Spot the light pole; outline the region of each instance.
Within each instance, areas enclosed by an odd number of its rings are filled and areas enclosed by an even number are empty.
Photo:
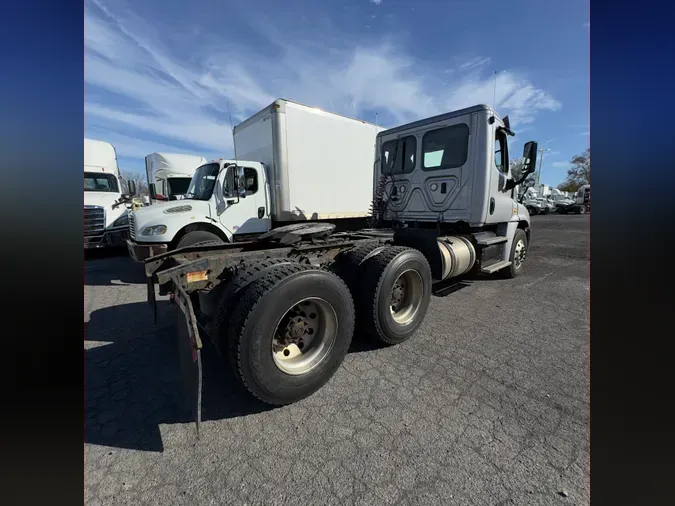
[[[539,169],[537,177],[537,185],[541,184],[540,177],[541,179],[541,173],[543,164],[544,152],[549,151],[551,150],[548,148],[539,148],[539,150],[538,150],[541,155],[540,160]]]

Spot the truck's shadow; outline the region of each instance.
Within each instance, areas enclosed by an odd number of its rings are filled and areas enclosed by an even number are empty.
[[[85,328],[85,340],[90,341],[89,348],[85,352],[85,406],[86,416],[85,439],[87,443],[151,451],[162,451],[163,447],[159,429],[160,424],[186,423],[192,420],[184,399],[176,337],[177,310],[166,301],[158,301],[158,325],[153,325],[150,309],[146,303],[125,304],[94,311]],[[202,420],[213,420],[229,418],[263,411],[270,408],[251,397],[238,385],[214,350],[207,349],[203,356],[204,370]]]
[[[85,286],[104,286],[134,284],[145,284],[146,282],[143,265],[134,261],[130,258],[127,250],[119,248],[110,249],[92,250],[85,250]]]
[[[179,351],[176,344],[177,324],[185,325],[177,309],[166,301],[158,301],[158,323],[153,325],[150,307],[144,302],[124,304],[93,311],[85,327],[85,400],[85,443],[148,451],[164,451],[159,425],[193,422],[181,378]],[[236,381],[228,366],[206,339],[202,355],[203,371],[202,421],[219,420],[259,413],[273,408],[256,400]],[[381,347],[369,339],[355,337],[350,352],[370,351]]]

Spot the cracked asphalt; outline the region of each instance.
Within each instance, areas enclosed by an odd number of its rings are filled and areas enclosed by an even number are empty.
[[[433,297],[425,322],[412,340],[392,348],[378,348],[355,335],[353,349],[331,381],[312,397],[290,406],[272,410],[252,399],[238,386],[211,347],[204,348],[203,424],[199,441],[185,407],[176,346],[176,310],[161,297],[158,322],[155,326],[147,303],[142,268],[123,253],[89,255],[85,267],[85,498],[87,505],[188,504],[284,505],[331,504],[470,505],[589,504],[589,345],[588,216],[533,216],[533,242],[523,274],[514,280],[476,279],[449,286]]]

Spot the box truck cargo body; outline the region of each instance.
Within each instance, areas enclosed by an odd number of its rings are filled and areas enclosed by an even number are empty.
[[[316,220],[367,216],[373,196],[373,163],[375,151],[375,140],[377,133],[384,130],[376,125],[285,100],[277,101],[234,128],[234,141],[237,159],[258,161],[266,165],[270,186],[272,219],[278,221],[291,221],[299,219],[309,219]]]

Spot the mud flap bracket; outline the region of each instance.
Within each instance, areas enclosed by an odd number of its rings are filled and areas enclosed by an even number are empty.
[[[202,363],[201,354],[202,344],[193,307],[189,296],[176,278],[173,282],[175,301],[184,316],[185,326],[178,324],[177,336],[181,367],[181,376],[185,390],[186,397],[192,411],[192,415],[195,420],[198,438],[201,421],[202,387]]]

